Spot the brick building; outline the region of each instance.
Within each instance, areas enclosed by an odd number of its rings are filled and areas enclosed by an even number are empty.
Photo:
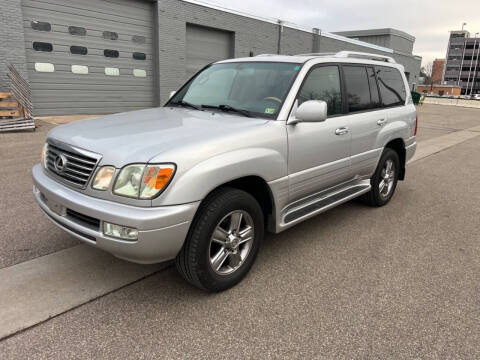
[[[434,84],[440,84],[442,83],[445,66],[446,60],[444,59],[435,59],[433,62],[432,68],[431,83]]]
[[[145,108],[165,103],[171,90],[176,90],[186,79],[208,63],[225,58],[253,56],[263,53],[294,54],[316,52],[358,51],[388,55],[404,66],[411,86],[417,81],[422,58],[412,55],[413,37],[397,30],[383,28],[384,46],[354,38],[307,28],[226,9],[195,0],[81,0],[3,0],[0,27],[0,91],[8,90],[7,63],[13,63],[31,84],[36,115],[106,113]]]

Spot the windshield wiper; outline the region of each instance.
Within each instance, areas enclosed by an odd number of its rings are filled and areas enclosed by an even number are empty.
[[[186,107],[192,108],[196,110],[203,111],[202,107],[197,105],[195,105],[191,103],[182,100],[180,101],[172,102],[168,105],[172,105]]]
[[[222,104],[217,106],[211,105],[201,105],[202,108],[218,109],[225,112],[235,112],[243,115],[247,117],[253,117],[253,116],[249,111],[242,109],[235,108],[229,105],[224,105]]]

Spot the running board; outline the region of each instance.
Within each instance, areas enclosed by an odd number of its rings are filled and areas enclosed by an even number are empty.
[[[289,227],[297,223],[312,217],[357,197],[370,191],[371,187],[370,180],[364,180],[357,183],[328,194],[324,194],[316,198],[310,199],[310,201],[302,203],[301,205],[287,208],[283,217],[283,227]]]

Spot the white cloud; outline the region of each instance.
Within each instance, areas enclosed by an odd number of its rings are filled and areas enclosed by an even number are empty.
[[[205,0],[208,2],[233,9],[264,17],[279,19],[308,27],[316,27],[329,32],[378,28],[393,28],[404,31],[416,37],[414,53],[423,57],[425,62],[431,61],[435,58],[444,58],[450,30],[458,30],[463,22],[467,22],[466,29],[473,34],[480,31],[480,0],[462,0],[458,1],[444,0],[394,0],[342,0],[333,1],[317,0],[241,0]]]

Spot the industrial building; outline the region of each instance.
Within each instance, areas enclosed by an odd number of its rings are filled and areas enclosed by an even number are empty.
[[[445,70],[443,78],[443,84],[461,86],[461,95],[468,95],[480,93],[480,38],[477,38],[478,33],[472,38],[469,32],[465,30],[460,31],[451,31],[447,50]]]
[[[163,104],[172,90],[176,90],[185,80],[208,63],[225,58],[254,56],[262,53],[291,54],[348,50],[375,53],[391,56],[404,66],[411,88],[417,82],[420,69],[421,57],[411,55],[415,38],[403,32],[392,29],[371,30],[336,34],[242,13],[194,0],[164,0],[160,1],[132,0],[3,0],[0,33],[2,48],[0,52],[0,91],[8,91],[7,64],[12,63],[31,84],[35,115],[75,114],[99,114],[139,109]]]

